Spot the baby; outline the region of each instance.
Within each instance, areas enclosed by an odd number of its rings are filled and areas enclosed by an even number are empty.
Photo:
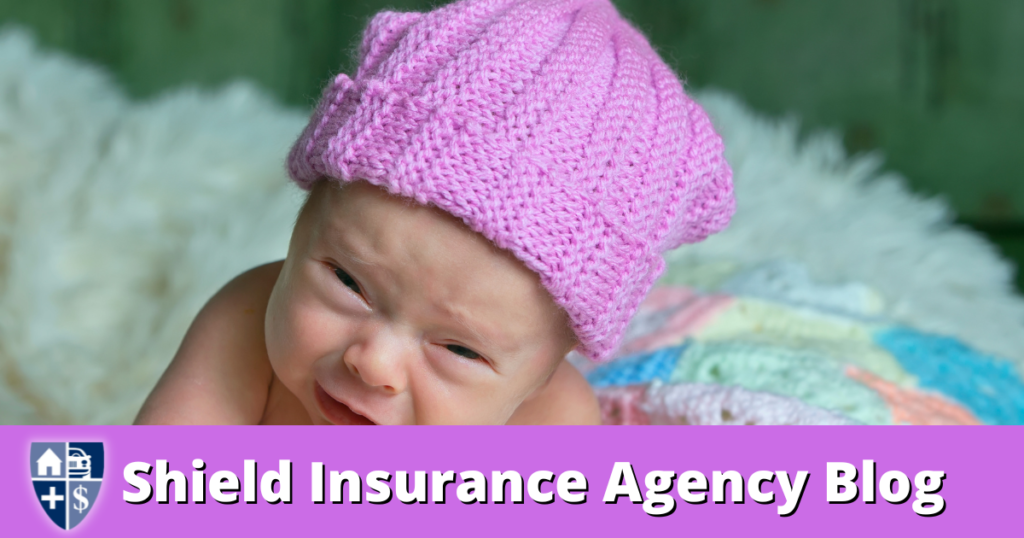
[[[136,423],[292,424],[597,424],[600,416],[592,389],[564,357],[572,349],[598,362],[611,357],[637,307],[664,268],[663,252],[723,229],[733,212],[731,172],[722,155],[722,144],[702,109],[684,94],[679,80],[607,0],[463,0],[426,13],[379,12],[366,28],[354,80],[342,73],[332,81],[288,159],[289,174],[309,195],[297,219],[286,259],[244,272],[215,295],[196,317],[173,361],[139,413]]]

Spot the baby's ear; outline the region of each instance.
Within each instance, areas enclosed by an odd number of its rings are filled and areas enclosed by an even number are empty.
[[[379,65],[394,49],[413,23],[420,19],[423,14],[419,12],[403,12],[382,11],[372,18],[364,32],[360,50],[360,64],[356,75],[359,79],[376,70]]]

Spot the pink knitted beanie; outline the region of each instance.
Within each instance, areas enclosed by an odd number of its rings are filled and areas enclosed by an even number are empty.
[[[664,268],[663,252],[704,238],[726,227],[734,209],[730,168],[724,159],[722,142],[702,108],[684,94],[680,81],[637,30],[623,20],[608,0],[462,0],[426,13],[380,12],[370,21],[362,40],[360,63],[354,79],[341,73],[328,85],[310,122],[288,156],[291,177],[306,190],[322,176],[342,181],[366,180],[396,194],[444,209],[535,270],[557,304],[566,310],[579,341],[578,351],[594,360],[607,359],[614,352],[633,313]]]

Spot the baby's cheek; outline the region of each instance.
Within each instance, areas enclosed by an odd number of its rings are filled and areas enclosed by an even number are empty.
[[[268,308],[268,315],[265,333],[268,356],[275,372],[288,388],[295,392],[302,383],[308,373],[311,363],[316,357],[310,353],[316,343],[313,339],[317,333],[315,312],[291,301],[284,300],[280,301],[272,301]]]
[[[474,412],[473,423],[480,424],[503,425],[509,420],[523,400],[522,396],[515,388],[505,383],[501,383],[479,392],[475,401],[469,408]]]
[[[428,349],[424,361],[417,364],[411,372],[415,422],[419,424],[472,425],[493,425],[504,424],[518,405],[514,393],[504,378],[485,373],[472,365],[462,364],[459,359]]]

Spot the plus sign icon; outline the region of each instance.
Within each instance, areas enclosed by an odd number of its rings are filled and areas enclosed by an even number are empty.
[[[103,444],[99,442],[32,442],[30,452],[30,471],[36,496],[46,514],[60,528],[69,530],[77,526],[84,519],[95,504],[103,476],[104,466]]]

